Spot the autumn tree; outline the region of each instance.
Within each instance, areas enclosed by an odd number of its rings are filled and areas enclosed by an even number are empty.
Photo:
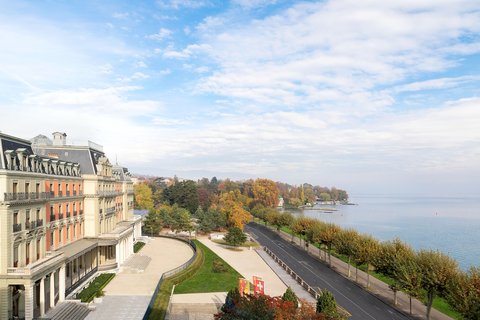
[[[255,199],[263,203],[267,207],[275,208],[278,204],[279,192],[276,185],[274,181],[267,179],[256,179],[253,184],[252,190]]]
[[[305,236],[307,232],[311,227],[314,224],[318,221],[314,219],[305,217],[299,217],[298,219],[294,220],[294,221],[291,226],[292,232],[292,242],[293,240],[293,234],[297,234],[300,235],[300,239],[304,239],[305,241]]]
[[[449,302],[463,315],[464,319],[469,320],[480,319],[480,268],[476,267],[471,267],[467,272],[459,271],[451,280],[448,285],[448,292],[447,297]]]
[[[449,282],[458,272],[458,267],[456,261],[444,254],[438,251],[428,250],[422,250],[418,252],[418,263],[419,269],[422,275],[422,287],[426,293],[426,299],[427,311],[426,316],[427,320],[430,320],[430,313],[434,298],[437,295],[445,292]]]
[[[171,228],[171,229],[177,233],[182,231],[186,231],[190,233],[193,229],[193,225],[191,221],[191,216],[188,210],[187,209],[174,206],[173,209]]]
[[[358,267],[363,264],[366,264],[367,282],[366,287],[369,288],[370,284],[370,270],[371,264],[373,260],[376,255],[379,248],[379,244],[378,240],[369,235],[363,235],[358,238],[356,245],[356,249],[353,256],[357,267],[357,274],[358,272]],[[356,281],[358,281],[358,273],[356,276]]]
[[[422,285],[422,276],[420,268],[418,264],[418,258],[415,252],[412,256],[406,255],[400,256],[398,262],[397,266],[394,272],[394,278],[400,289],[409,295],[410,314],[412,314],[412,297],[416,297],[419,295]]]
[[[297,307],[298,309],[298,298],[291,288],[289,287],[288,287],[282,297],[283,300],[286,301],[291,301],[296,309]]]
[[[196,183],[191,180],[189,180],[178,182],[177,183],[167,188],[163,192],[163,199],[171,205],[176,204],[180,207],[186,209],[192,214],[195,212],[199,205],[199,201],[198,196]]]
[[[138,208],[142,209],[146,209],[148,210],[153,208],[152,191],[148,185],[144,183],[142,183],[134,185],[134,195],[135,207]]]
[[[357,249],[357,245],[359,237],[358,231],[351,229],[347,229],[345,230],[341,230],[336,236],[334,240],[334,245],[337,252],[344,255],[348,257],[348,276],[350,279],[351,273],[350,266],[351,266],[350,262],[355,253]]]
[[[325,223],[321,237],[322,242],[327,248],[329,260],[329,264],[331,267],[331,254],[332,246],[337,235],[341,230],[337,225],[330,223],[326,224]]]

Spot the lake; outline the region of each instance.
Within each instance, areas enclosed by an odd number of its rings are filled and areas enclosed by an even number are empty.
[[[379,195],[359,195],[350,197],[350,201],[359,205],[340,205],[334,206],[338,211],[326,213],[315,210],[288,210],[296,215],[303,214],[327,222],[331,222],[346,228],[353,228],[361,232],[370,234],[380,240],[388,240],[398,237],[416,249],[437,249],[456,259],[462,269],[466,270],[471,266],[480,266],[480,197],[428,197],[412,196],[406,197]],[[324,204],[319,207],[329,207]]]

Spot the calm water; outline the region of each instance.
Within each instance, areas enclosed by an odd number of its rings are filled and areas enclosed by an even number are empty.
[[[355,206],[347,206],[339,205],[334,207],[339,210],[332,213],[325,213],[314,210],[303,210],[304,215],[328,222],[332,222],[344,227],[353,228],[361,232],[371,234],[381,240],[388,240],[397,237],[408,243],[416,249],[437,249],[449,255],[458,261],[460,268],[467,270],[471,265],[480,266],[480,197],[445,197],[441,198],[425,197],[364,196],[351,197],[350,202],[359,204]],[[295,214],[302,214],[302,211],[291,211]]]

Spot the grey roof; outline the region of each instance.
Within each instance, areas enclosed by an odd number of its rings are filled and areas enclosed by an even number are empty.
[[[67,260],[72,260],[72,259],[81,255],[95,247],[99,245],[98,244],[95,240],[87,239],[79,239],[55,251],[58,252],[63,252]]]
[[[32,147],[38,155],[44,156],[48,156],[66,161],[75,162],[79,163],[82,174],[97,174],[97,169],[96,165],[98,162],[98,158],[105,155],[104,153],[88,147],[78,146],[68,146],[70,145],[60,146],[36,145]]]
[[[131,181],[130,174],[128,171],[129,170],[125,167],[122,167],[117,165],[113,165],[115,166],[112,166],[112,171],[117,180],[122,181]]]
[[[31,141],[33,145],[51,145],[53,144],[52,140],[47,137],[47,136],[39,134],[40,135],[38,135],[30,140]]]
[[[33,153],[30,141],[11,136],[1,133],[0,134],[0,153],[1,151],[0,158],[1,158],[0,163],[0,169],[5,169],[6,159],[4,152],[8,150],[16,150],[23,147],[28,155],[32,155]]]

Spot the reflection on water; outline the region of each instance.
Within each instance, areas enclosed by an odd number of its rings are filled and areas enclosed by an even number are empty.
[[[296,215],[303,215],[324,221],[335,223],[346,228],[353,228],[361,232],[371,234],[381,240],[388,240],[397,237],[405,241],[417,249],[427,248],[432,249],[437,249],[451,256],[457,260],[461,268],[466,269],[472,265],[480,266],[480,245],[478,245],[480,226],[480,198],[472,197],[405,197],[383,196],[354,196],[350,201],[359,205],[337,205],[335,212],[327,213],[316,210],[287,210]],[[329,206],[321,205],[322,209]]]

